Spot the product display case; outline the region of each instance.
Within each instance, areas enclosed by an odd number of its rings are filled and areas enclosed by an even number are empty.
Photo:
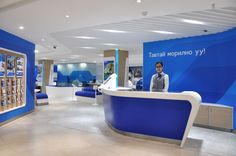
[[[2,50],[0,50],[0,89],[0,102],[1,100],[0,107],[0,114],[3,113],[16,109],[25,105],[25,56],[20,54],[8,51]]]

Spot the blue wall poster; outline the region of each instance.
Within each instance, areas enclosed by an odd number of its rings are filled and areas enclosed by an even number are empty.
[[[114,60],[107,60],[109,61],[104,61],[104,80],[105,80],[116,71],[115,70]]]
[[[16,76],[18,77],[22,77],[23,76],[24,64],[24,58],[21,57],[17,57],[16,59],[17,69]]]
[[[9,56],[8,54],[7,59],[7,77],[14,77],[15,75],[15,56]]]
[[[5,55],[4,54],[0,54],[0,77],[4,77],[5,75],[5,64],[6,66],[5,59]]]
[[[224,32],[215,34],[193,37],[153,42],[144,43],[144,52],[143,56],[144,68],[144,90],[148,91],[152,75],[156,73],[155,68],[155,62],[160,61],[164,62],[164,71],[169,75],[170,83],[169,92],[196,91],[201,95],[203,102],[221,104],[231,106],[236,110],[236,35],[236,28]],[[234,129],[236,129],[236,113],[234,113]]]

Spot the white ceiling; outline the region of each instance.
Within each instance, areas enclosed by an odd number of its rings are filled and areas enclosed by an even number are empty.
[[[148,41],[153,41],[192,36],[210,34],[227,30],[236,26],[236,0],[177,0],[173,1],[163,0],[143,0],[143,3],[137,5],[136,0],[59,0],[0,0],[0,27],[6,30],[29,40],[37,44],[38,54],[36,55],[37,59],[53,59],[57,61],[86,61],[90,62],[102,60],[101,54],[103,50],[117,47],[121,49],[129,50],[131,55],[130,60],[131,64],[137,63],[136,58],[141,62],[142,58],[142,43]],[[180,19],[191,19],[203,21],[207,25],[196,25],[184,23]],[[115,34],[98,31],[98,29],[113,29],[127,31],[129,33],[121,34]],[[150,30],[156,30],[169,31],[177,33],[173,35],[151,33]],[[71,36],[91,36],[98,38],[95,40],[86,40],[74,38]],[[103,43],[111,43],[120,44],[117,46],[108,46],[100,45]],[[96,49],[83,49],[79,47],[96,47]],[[147,11],[149,15],[143,16],[142,11]],[[23,30],[19,30],[18,27],[22,25],[26,28]],[[70,15],[70,18],[65,18],[65,15]],[[208,32],[203,32],[203,30],[208,30]],[[52,47],[56,45],[56,50]]]

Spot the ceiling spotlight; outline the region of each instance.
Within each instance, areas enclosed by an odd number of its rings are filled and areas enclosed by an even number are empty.
[[[97,49],[94,47],[81,47],[79,48],[86,49]]]
[[[69,15],[65,15],[65,18],[70,18],[70,16]]]
[[[148,11],[144,11],[140,14],[142,14],[142,16],[147,16],[148,15]]]
[[[201,25],[205,25],[205,22],[194,20],[186,19],[182,19],[183,22],[193,24]]]
[[[74,36],[74,38],[83,39],[98,39],[96,37],[86,36]]]
[[[40,52],[36,49],[33,51],[36,53]]]
[[[43,38],[40,40],[43,42],[46,40]]]
[[[142,4],[142,0],[136,0],[136,2],[140,4],[141,2]]]
[[[129,33],[127,31],[117,30],[115,30],[103,29],[98,30],[100,31],[112,33]]]
[[[112,46],[118,46],[118,44],[108,43],[104,43],[101,45]]]
[[[212,9],[216,9],[216,4],[214,2],[212,5]]]
[[[162,31],[154,30],[151,32],[162,34],[175,34],[177,33],[166,31]]]
[[[22,30],[24,29],[24,26],[19,26],[19,29]]]

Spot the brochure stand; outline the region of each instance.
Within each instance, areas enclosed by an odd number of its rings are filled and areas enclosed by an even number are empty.
[[[16,109],[25,105],[25,56],[14,52],[0,49],[0,89],[0,114]]]

